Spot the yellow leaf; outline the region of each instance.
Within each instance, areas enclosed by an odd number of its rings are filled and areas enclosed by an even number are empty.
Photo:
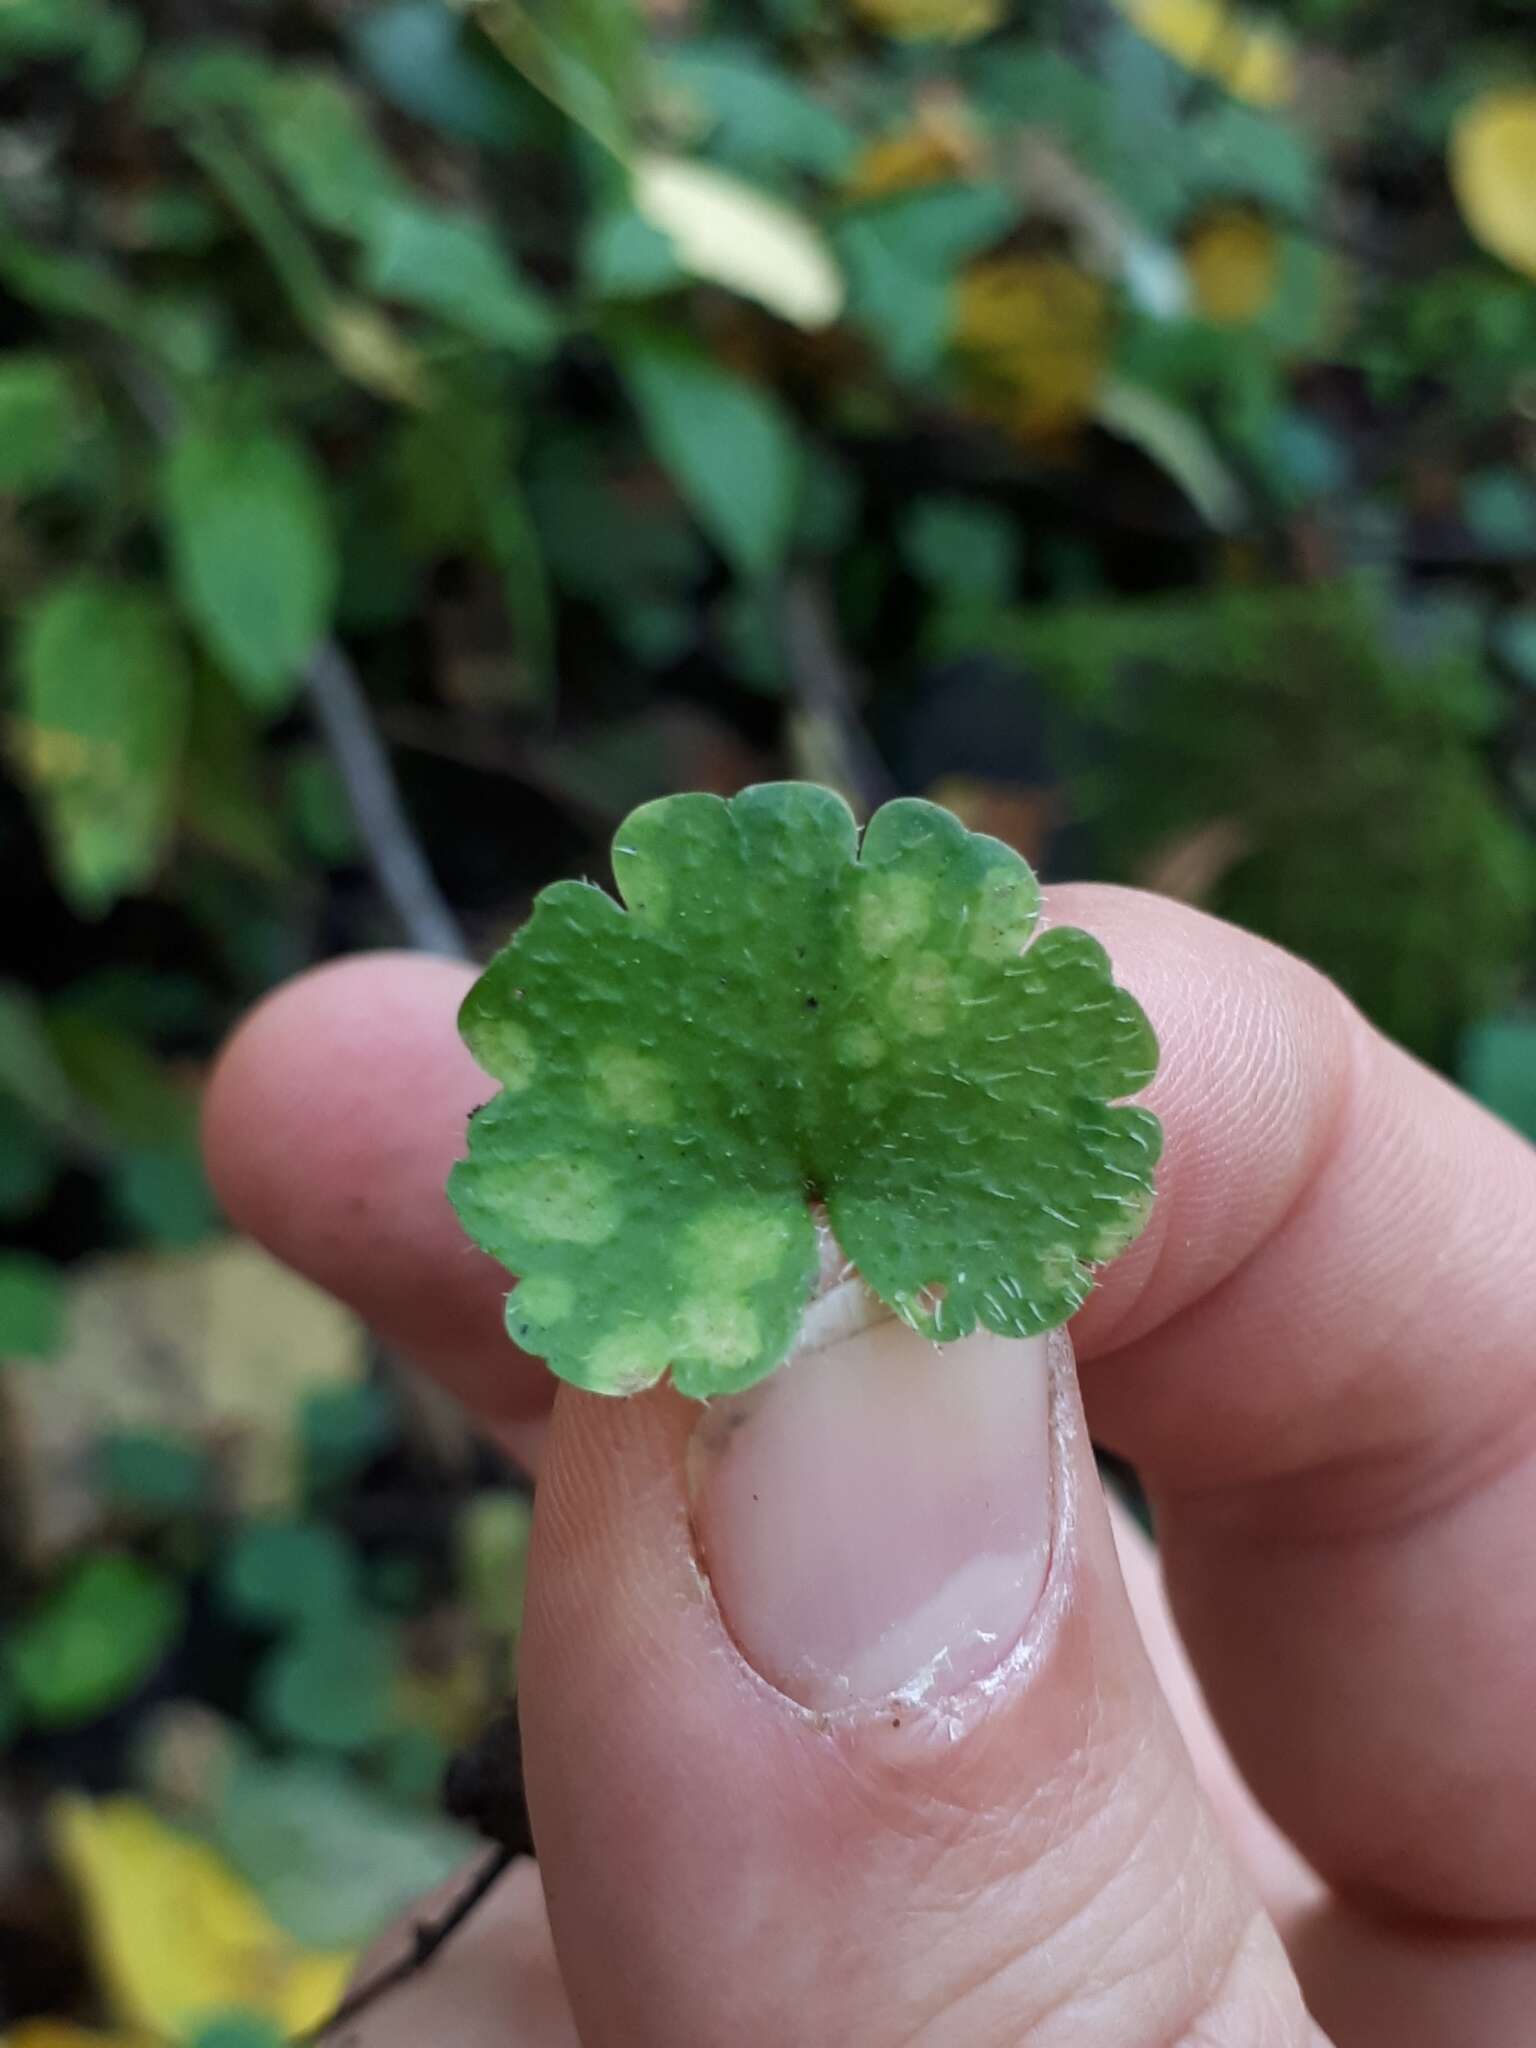
[[[249,1512],[288,1505],[300,1480],[299,1421],[306,1396],[357,1384],[366,1368],[366,1344],[361,1325],[332,1299],[247,1241],[230,1238],[183,1253],[154,1252],[104,1258],[73,1269],[65,1350],[53,1372],[15,1377],[0,1391],[8,1434],[25,1481],[18,1508],[32,1555],[45,1557],[92,1538],[102,1514],[90,1449],[107,1432],[165,1434],[216,1453],[226,1499]]]
[[[804,330],[830,326],[841,314],[845,293],[843,279],[824,239],[802,216],[739,179],[687,159],[651,153],[635,164],[633,196],[637,212],[672,241],[678,263],[694,277],[721,285],[755,301]]]
[[[1484,249],[1525,275],[1536,279],[1536,86],[1491,90],[1470,103],[1460,114],[1451,133],[1449,167],[1456,198],[1469,231]]]
[[[971,267],[958,287],[954,341],[965,371],[966,392],[973,409],[1027,440],[1049,439],[1076,428],[1091,415],[1101,381],[1109,344],[1109,300],[1105,286],[1057,255],[994,258]]]
[[[1196,306],[1208,321],[1226,325],[1242,325],[1258,318],[1273,301],[1280,278],[1280,242],[1272,226],[1260,216],[1242,209],[1227,209],[1211,215],[1195,227],[1184,248],[1184,258]]]
[[[54,1803],[52,1822],[59,1858],[81,1897],[101,1984],[119,2023],[164,2037],[180,2035],[210,2013],[238,2008],[266,2015],[285,2032],[300,2032],[320,2023],[336,2005],[352,1968],[350,1954],[305,1950],[272,1921],[256,1895],[205,1843],[166,1826],[147,1804],[127,1796],[94,1802],[68,1795]]]
[[[1005,16],[1004,0],[852,0],[853,11],[868,25],[893,38],[913,41],[924,40],[960,43],[976,39],[998,26]]]
[[[1217,81],[1236,97],[1258,106],[1280,106],[1293,99],[1296,83],[1294,48],[1280,28],[1258,21],[1226,4],[1226,0],[1116,0],[1116,4],[1143,37],[1168,53],[1188,69]]]
[[[910,123],[869,143],[859,154],[847,179],[847,188],[854,197],[877,198],[978,175],[985,163],[985,146],[962,99],[956,94],[930,97]]]

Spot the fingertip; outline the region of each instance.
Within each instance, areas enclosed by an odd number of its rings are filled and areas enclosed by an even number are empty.
[[[265,999],[237,1029],[216,1064],[204,1101],[203,1141],[210,1181],[232,1221],[280,1258],[355,1308],[385,1339],[431,1370],[481,1415],[499,1422],[521,1420],[547,1404],[541,1376],[512,1348],[501,1323],[508,1276],[465,1239],[443,1193],[448,1170],[461,1153],[467,1116],[495,1090],[458,1038],[454,1018],[473,971],[456,963],[403,953],[378,953],[331,963],[302,975]]]

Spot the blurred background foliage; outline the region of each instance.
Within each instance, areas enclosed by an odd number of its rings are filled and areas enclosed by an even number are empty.
[[[440,1766],[510,1684],[527,1508],[504,1468],[341,1313],[223,1232],[195,1155],[197,1087],[222,1032],[253,997],[307,962],[383,941],[483,953],[557,873],[604,873],[606,837],[632,803],[669,790],[806,774],[867,805],[898,789],[931,794],[1057,872],[1130,880],[1208,905],[1316,960],[1391,1034],[1536,1132],[1536,59],[1525,0],[1279,0],[1254,16],[1199,0],[0,0],[0,852],[5,874],[0,999],[0,1750],[0,2022],[33,2048],[81,2039],[43,2012],[145,2038],[256,2048],[323,2015],[359,1942],[470,1847],[436,1812]]]

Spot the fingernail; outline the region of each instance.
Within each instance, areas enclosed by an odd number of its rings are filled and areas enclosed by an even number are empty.
[[[873,1300],[853,1280],[817,1307],[821,1338],[744,1397],[712,1404],[695,1433],[690,1470],[696,1538],[723,1617],[748,1661],[779,1690],[815,1711],[900,1697],[913,1702],[947,1699],[997,1669],[1026,1631],[1045,1586],[1052,1551],[1053,1466],[1048,1338],[1011,1342],[983,1332],[940,1349],[888,1315],[864,1328]]]

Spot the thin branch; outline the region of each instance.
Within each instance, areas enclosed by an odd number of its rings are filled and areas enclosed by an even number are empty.
[[[305,664],[303,676],[312,710],[342,780],[356,826],[376,882],[410,944],[420,950],[456,958],[468,958],[469,950],[462,929],[437,884],[404,808],[389,758],[355,669],[338,642],[325,639]],[[176,394],[152,369],[127,354],[116,359],[120,380],[156,439],[169,442],[178,431],[181,409]]]
[[[312,709],[340,774],[376,881],[413,947],[461,959],[469,954],[464,934],[442,894],[404,810],[395,776],[360,682],[348,657],[334,641],[325,641],[311,655],[304,677]]]
[[[346,1996],[326,2021],[295,2039],[294,2048],[309,2048],[368,2011],[374,2003],[424,1970],[482,1902],[517,1857],[514,1851],[499,1847],[491,1853],[468,1885],[438,1919],[417,1924],[405,1953]]]
[[[819,580],[804,572],[789,579],[781,598],[780,621],[784,655],[799,714],[827,758],[816,765],[867,812],[898,793],[897,785],[861,719],[848,666],[836,633],[830,601]]]

